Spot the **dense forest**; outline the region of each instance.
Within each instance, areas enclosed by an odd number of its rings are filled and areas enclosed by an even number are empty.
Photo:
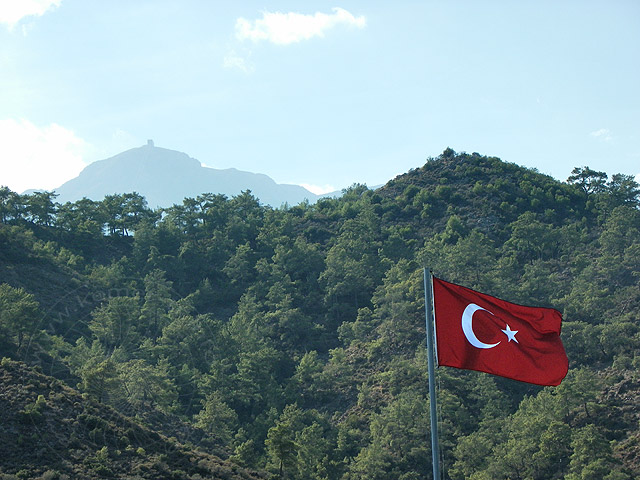
[[[0,416],[0,478],[272,478],[330,480],[414,480],[432,477],[422,267],[430,266],[438,277],[518,303],[556,308],[563,313],[562,337],[571,367],[561,386],[543,388],[481,373],[440,367],[436,373],[442,469],[445,479],[504,480],[629,480],[640,477],[640,188],[631,176],[576,167],[565,183],[494,157],[447,151],[376,190],[355,184],[339,197],[275,209],[262,204],[247,191],[233,198],[206,193],[163,210],[152,210],[136,192],[58,205],[53,191],[22,195],[0,187]]]

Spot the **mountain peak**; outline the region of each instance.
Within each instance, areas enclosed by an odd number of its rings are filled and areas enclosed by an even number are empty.
[[[95,162],[87,166],[78,176],[56,189],[59,202],[75,201],[85,197],[95,200],[101,200],[107,194],[137,192],[146,197],[148,203],[152,208],[165,207],[181,203],[184,198],[197,196],[203,193],[217,193],[232,197],[248,189],[263,203],[278,207],[285,203],[294,205],[306,200],[315,201],[320,197],[298,185],[278,184],[266,175],[238,170],[234,168],[218,169],[203,166],[200,161],[190,157],[185,153],[155,146],[154,141],[150,138],[145,145],[127,150],[109,158]]]

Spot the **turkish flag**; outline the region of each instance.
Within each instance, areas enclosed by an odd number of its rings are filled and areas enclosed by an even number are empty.
[[[528,383],[553,386],[559,385],[568,372],[568,360],[560,336],[562,318],[559,311],[549,308],[529,307],[512,303],[454,284],[433,277],[434,315],[435,320],[437,361],[439,365],[480,371]]]

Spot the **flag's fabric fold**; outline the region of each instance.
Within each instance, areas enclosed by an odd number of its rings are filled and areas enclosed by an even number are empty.
[[[568,360],[560,336],[562,318],[560,312],[550,308],[532,307],[515,304],[433,277],[433,286],[437,360],[439,365],[475,370],[539,385],[558,385],[568,372]]]

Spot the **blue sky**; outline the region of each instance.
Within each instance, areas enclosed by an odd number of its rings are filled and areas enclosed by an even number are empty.
[[[355,183],[379,185],[441,153],[446,148],[495,156],[565,180],[574,166],[587,166],[607,173],[640,174],[640,2],[635,0],[581,1],[276,1],[58,0],[0,0],[0,182],[19,192],[29,188],[52,189],[78,174],[85,165],[154,140],[157,146],[183,151],[206,165],[265,173],[280,183],[304,184],[317,191],[340,189]]]

